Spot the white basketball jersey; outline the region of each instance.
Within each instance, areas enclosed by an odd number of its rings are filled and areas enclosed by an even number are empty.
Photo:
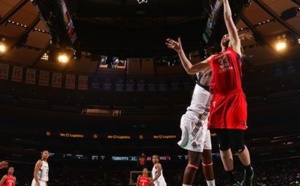
[[[196,113],[203,114],[208,113],[209,111],[209,107],[210,93],[206,90],[197,84],[195,84],[195,85],[191,101],[190,105],[187,108],[188,111],[192,111]]]
[[[166,184],[165,179],[163,175],[163,170],[161,170],[161,174],[155,182],[154,181],[155,186],[161,184],[161,185],[165,185]],[[157,170],[155,164],[152,169],[152,179],[156,177],[154,176],[157,174]],[[156,184],[157,183],[159,184]]]
[[[48,162],[42,160],[42,165],[38,172],[38,178],[39,180],[47,182],[49,179],[48,172],[49,174],[49,167]]]

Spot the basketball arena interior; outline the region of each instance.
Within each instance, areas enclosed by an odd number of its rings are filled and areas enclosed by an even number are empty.
[[[34,166],[43,150],[49,150],[49,186],[122,186],[135,185],[136,177],[141,171],[138,160],[142,153],[146,156],[146,165],[149,171],[152,167],[151,157],[154,153],[159,155],[168,186],[181,186],[183,173],[187,162],[187,151],[180,148],[177,144],[181,137],[180,120],[190,102],[196,77],[186,74],[176,53],[165,46],[165,38],[181,38],[184,49],[192,62],[197,62],[206,57],[210,49],[219,50],[220,46],[219,41],[226,31],[222,15],[215,6],[217,0],[10,0],[0,0],[0,147],[1,151],[0,160],[6,160],[14,168],[18,186],[30,185],[33,175]],[[244,53],[243,76],[243,86],[248,102],[248,128],[245,134],[245,142],[249,149],[255,171],[254,185],[265,186],[300,186],[300,89],[300,0],[230,0],[234,20],[237,26],[239,34],[251,33],[252,38],[241,39]],[[216,185],[227,185],[215,135],[211,134]],[[193,185],[207,185],[200,168]],[[235,165],[239,180],[243,175],[242,166],[238,160]],[[7,169],[1,169],[1,177],[6,174]]]

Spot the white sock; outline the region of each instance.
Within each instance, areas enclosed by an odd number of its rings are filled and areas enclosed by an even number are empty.
[[[184,186],[191,186],[193,185],[183,184],[181,185]]]
[[[207,185],[208,186],[215,186],[215,180],[208,180],[206,181]]]

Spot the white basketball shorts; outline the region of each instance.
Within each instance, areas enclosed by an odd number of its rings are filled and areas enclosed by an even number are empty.
[[[204,120],[200,120],[199,118],[187,111],[183,116],[182,114],[180,126],[182,132],[181,139],[178,143],[178,145],[184,149],[196,152],[203,152],[203,149],[211,150],[212,149],[210,132],[207,128],[207,122],[208,122],[207,118]]]

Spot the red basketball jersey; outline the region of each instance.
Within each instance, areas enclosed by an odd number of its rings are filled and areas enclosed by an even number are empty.
[[[210,129],[239,129],[243,130],[247,129],[247,105],[246,98],[242,89],[241,71],[242,62],[240,56],[229,46],[225,51],[220,53],[212,58],[210,62],[210,65],[212,69],[212,78],[210,87],[212,95],[210,107],[210,113],[208,127]]]
[[[4,186],[14,186],[15,185],[15,181],[16,181],[14,176],[10,175],[7,175],[6,179],[3,185]]]
[[[149,186],[150,180],[148,176],[140,176],[139,181],[139,186]]]
[[[214,94],[226,94],[231,92],[232,91],[242,90],[241,74],[241,70],[242,62],[240,56],[230,47],[228,47],[225,51],[220,53],[212,58],[210,62],[210,63],[212,70],[212,78],[210,86],[210,91]]]

